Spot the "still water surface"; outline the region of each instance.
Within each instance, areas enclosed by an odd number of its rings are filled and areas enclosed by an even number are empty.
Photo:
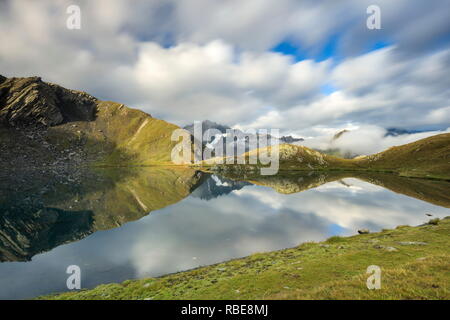
[[[84,178],[73,186],[65,182],[53,185],[47,181],[30,190],[20,191],[3,190],[0,222],[0,299],[22,299],[66,290],[66,267],[77,264],[82,270],[82,288],[89,288],[103,283],[123,281],[127,279],[157,276],[211,264],[255,253],[291,247],[307,241],[320,241],[334,235],[354,235],[358,229],[365,228],[375,231],[400,225],[419,225],[430,219],[426,212],[438,218],[450,215],[450,183],[383,177],[373,181],[349,176],[331,177],[300,175],[251,182],[231,180],[217,175],[149,168],[139,169],[137,173],[111,174],[106,171]],[[382,184],[396,192],[378,185]]]

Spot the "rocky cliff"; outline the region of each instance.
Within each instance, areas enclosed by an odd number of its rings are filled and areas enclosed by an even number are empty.
[[[13,127],[34,125],[51,126],[59,125],[64,122],[79,121],[91,121],[95,119],[95,115],[97,99],[83,92],[65,89],[54,84],[43,82],[40,77],[20,78],[8,78],[2,77],[0,85],[0,122]]]

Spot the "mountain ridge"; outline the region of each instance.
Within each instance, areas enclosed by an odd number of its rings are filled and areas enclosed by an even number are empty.
[[[178,142],[170,140],[174,131],[181,128],[165,121],[154,118],[141,110],[133,109],[119,103],[100,100],[84,92],[64,88],[55,84],[42,81],[41,77],[17,78],[7,78],[0,75],[0,161],[7,167],[26,167],[31,166],[41,168],[93,165],[98,166],[173,165],[172,152]],[[280,151],[280,170],[359,170],[391,172],[406,176],[445,179],[450,179],[450,134],[440,134],[405,145],[391,148],[378,154],[350,159],[344,159],[321,153],[303,146],[282,143],[278,144]],[[205,166],[213,170],[243,172],[255,170],[254,166],[246,165],[213,165],[214,158],[193,165]],[[250,150],[246,149],[244,154],[237,157],[247,158],[260,153],[261,149]],[[213,127],[219,124],[206,121]],[[265,151],[270,151],[273,146],[268,146]]]
[[[279,159],[279,171],[300,170],[306,171],[327,170],[374,171],[395,173],[402,176],[450,180],[450,134],[446,133],[429,137],[404,145],[393,147],[378,154],[350,159],[344,159],[324,154],[303,146],[284,144],[278,146],[280,154]],[[210,159],[197,164],[207,170],[240,173],[244,174],[251,173],[263,166],[260,164],[250,165],[248,160],[250,156],[271,153],[273,146],[253,150],[231,160],[236,163],[239,158],[247,164],[217,164],[217,159]]]
[[[0,83],[0,160],[10,166],[46,166],[68,165],[72,166],[89,165],[138,165],[171,164],[171,151],[177,143],[171,140],[173,131],[180,128],[173,124],[157,119],[142,111],[130,108],[120,103],[100,100],[84,92],[64,88],[55,84],[45,82],[39,77],[17,78],[7,78],[2,76]]]

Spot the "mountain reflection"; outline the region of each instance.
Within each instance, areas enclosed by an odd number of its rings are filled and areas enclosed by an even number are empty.
[[[403,177],[396,175],[385,173],[379,173],[363,171],[342,172],[342,171],[314,171],[310,172],[287,172],[277,175],[260,176],[262,175],[239,177],[231,175],[226,177],[229,179],[244,179],[258,185],[270,187],[279,193],[290,194],[301,192],[334,181],[340,181],[342,184],[342,179],[349,178],[356,178],[385,188],[397,193],[399,193],[425,201],[440,206],[450,208],[450,182],[443,180],[420,179]]]
[[[251,185],[251,183],[243,181],[239,181],[218,176],[213,174],[211,175],[208,174],[202,183],[192,192],[191,197],[197,197],[203,200],[210,200],[218,197],[224,195],[228,194],[235,190],[239,190],[247,186]]]
[[[109,282],[117,282],[136,277],[157,276],[244,256],[254,253],[291,247],[306,241],[319,241],[333,235],[349,235],[364,227],[374,231],[403,224],[416,225],[431,219],[424,214],[442,217],[449,215],[450,199],[450,183],[443,181],[411,179],[385,174],[354,172],[308,172],[269,176],[224,177],[188,169],[153,167],[154,168],[103,169],[80,171],[75,177],[32,173],[12,177],[4,176],[0,183],[0,261],[0,298],[27,298],[42,294],[65,290],[66,269],[68,265],[77,264],[83,269],[82,287],[88,287]]]
[[[3,181],[0,193],[0,261],[26,261],[36,254],[66,243],[79,240],[97,231],[115,228],[125,223],[139,219],[153,211],[175,203],[188,196],[201,180],[202,173],[189,169],[137,168],[135,169],[107,170],[89,170],[76,177],[54,177],[32,172],[33,183],[30,187],[28,179],[19,184],[16,178],[13,184]]]

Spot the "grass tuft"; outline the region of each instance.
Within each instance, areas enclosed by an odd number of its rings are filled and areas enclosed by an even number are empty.
[[[428,222],[429,225],[438,225],[440,221],[440,219],[438,218],[433,218],[435,219],[430,219]]]
[[[346,238],[339,236],[333,236],[329,238],[325,241],[328,243],[339,243],[346,242]]]

